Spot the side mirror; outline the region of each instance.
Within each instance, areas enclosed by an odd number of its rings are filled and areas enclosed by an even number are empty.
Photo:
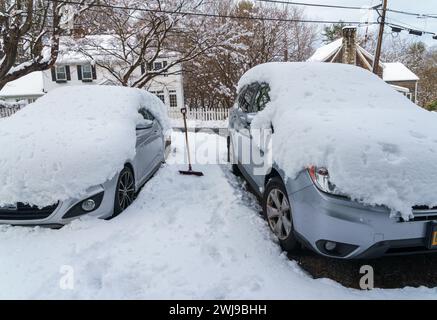
[[[137,124],[136,127],[136,131],[146,130],[152,128],[153,124],[153,121],[144,119],[141,123]]]

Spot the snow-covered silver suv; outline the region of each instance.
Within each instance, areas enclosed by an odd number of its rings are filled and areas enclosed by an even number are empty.
[[[426,205],[410,205],[412,215],[406,216],[389,207],[390,198],[384,194],[408,198],[410,191],[416,194],[418,199],[424,199],[422,190],[428,185],[417,182],[422,176],[420,171],[424,164],[437,160],[428,151],[434,147],[433,143],[423,141],[425,134],[418,135],[420,128],[430,127],[426,111],[420,110],[376,77],[355,67],[323,64],[266,64],[248,72],[240,82],[237,102],[231,112],[229,123],[228,156],[233,172],[244,177],[262,200],[263,212],[270,227],[286,251],[294,251],[300,244],[324,256],[344,259],[377,257],[385,255],[433,252],[437,249],[437,207]],[[340,180],[347,174],[354,180],[353,171],[363,176],[349,186],[364,186],[355,193],[370,190],[374,199],[381,199],[379,204],[369,204],[350,194],[345,189],[339,190],[333,182],[330,169],[337,167],[346,169],[335,172]],[[399,133],[392,134],[390,120],[391,116],[401,122],[418,121],[415,132],[406,129],[406,136],[424,137],[414,145],[404,145]],[[367,117],[373,122],[387,124],[380,132],[368,131],[365,125]],[[378,99],[386,104],[393,103],[393,108],[382,106],[383,113],[371,104]],[[356,100],[348,100],[344,98],[342,87],[346,90],[353,90]],[[292,159],[310,159],[295,172],[288,168],[300,167]],[[264,135],[268,136],[273,147],[255,140]],[[351,130],[344,133],[340,128],[348,128],[346,121],[359,123],[351,126]],[[315,139],[311,136],[313,130],[320,130],[321,134]],[[398,182],[398,175],[406,178],[407,185]],[[387,183],[387,188],[378,189],[378,182]],[[258,127],[269,134],[254,134]],[[320,86],[320,90],[306,86],[306,80],[313,86]],[[374,185],[375,192],[366,186],[367,182]],[[286,106],[278,106],[279,101],[285,101]],[[352,172],[348,172],[348,160],[351,164]],[[407,153],[409,147],[414,148],[415,152]],[[321,159],[317,166],[312,159]],[[373,156],[372,149],[381,157]],[[358,105],[349,108],[348,103]],[[353,115],[361,115],[358,120]],[[416,175],[418,180],[410,179]],[[366,92],[366,86],[372,89]],[[424,159],[416,158],[420,154]]]

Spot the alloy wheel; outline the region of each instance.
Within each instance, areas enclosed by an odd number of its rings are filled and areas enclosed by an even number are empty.
[[[288,200],[286,196],[280,189],[275,188],[270,191],[267,200],[267,207],[266,205],[268,222],[270,227],[277,237],[281,240],[286,240],[289,236],[291,232],[292,228],[291,208]]]
[[[132,172],[129,170],[125,170],[122,174],[119,181],[118,190],[118,197],[119,205],[122,210],[124,210],[131,205],[134,200],[135,193],[134,178]]]

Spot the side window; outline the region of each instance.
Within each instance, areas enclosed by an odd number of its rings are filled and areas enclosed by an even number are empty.
[[[139,112],[143,117],[145,120],[154,121],[154,119],[155,119],[151,113],[144,108],[141,108],[139,111]]]
[[[239,106],[243,112],[250,113],[256,112],[254,108],[254,104],[256,96],[259,86],[257,83],[255,83],[242,89],[239,96]]]
[[[258,112],[259,112],[265,109],[266,105],[270,102],[270,98],[269,94],[270,92],[270,88],[268,84],[264,83],[260,85],[260,87],[257,94],[255,106],[257,110],[255,111]]]
[[[247,112],[248,108],[248,106],[246,102],[244,97],[246,92],[248,88],[246,87],[244,87],[240,92],[238,95],[238,106],[243,112]]]

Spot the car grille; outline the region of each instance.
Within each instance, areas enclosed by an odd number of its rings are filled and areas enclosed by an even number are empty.
[[[58,206],[58,204],[41,208],[34,206],[27,205],[22,203],[18,203],[16,209],[12,209],[0,208],[0,220],[39,220],[47,218],[55,211]]]
[[[417,206],[413,207],[413,212],[414,218],[409,220],[410,221],[406,221],[401,218],[399,222],[410,222],[431,221],[437,221],[437,207],[420,206]]]

